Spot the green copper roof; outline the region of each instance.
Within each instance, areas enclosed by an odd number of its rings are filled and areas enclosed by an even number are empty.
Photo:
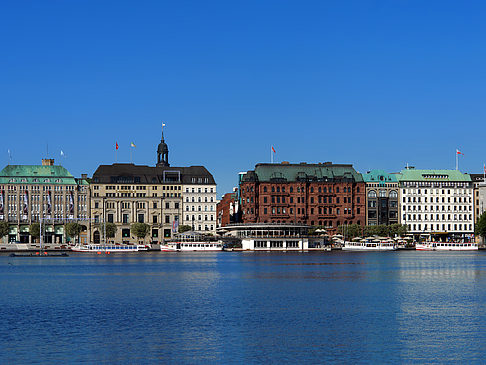
[[[430,170],[408,169],[404,169],[398,176],[398,181],[429,181],[440,182],[444,181],[465,182],[471,182],[470,175],[464,174],[457,170]]]
[[[397,175],[398,174],[393,174],[387,173],[383,170],[372,170],[363,175],[363,180],[367,183],[377,183],[384,184],[389,183],[398,182]]]
[[[350,165],[344,165],[327,163],[319,164],[308,164],[303,163],[299,164],[257,164],[254,171],[257,177],[259,182],[269,181],[284,180],[288,182],[301,180],[316,181],[328,181],[344,179],[352,180],[358,182],[362,182],[363,180],[362,176]],[[248,172],[247,174],[248,178],[252,178],[253,172]]]
[[[0,183],[5,184],[11,183],[16,184],[57,184],[61,185],[72,184],[76,184],[76,180],[68,171],[68,170],[61,166],[28,165],[9,165],[0,171]]]

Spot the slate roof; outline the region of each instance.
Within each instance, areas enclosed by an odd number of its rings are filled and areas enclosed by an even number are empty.
[[[196,178],[196,184],[216,184],[212,174],[203,166],[177,167],[169,167],[165,166],[155,167],[143,165],[136,165],[128,163],[118,163],[110,165],[100,165],[93,175],[91,183],[114,184],[121,184],[125,183],[130,184],[134,183],[139,184],[159,184],[163,183],[167,184],[174,183],[193,184],[192,178]],[[197,181],[198,178],[202,178],[202,182]],[[204,178],[208,178],[208,182],[204,182]]]

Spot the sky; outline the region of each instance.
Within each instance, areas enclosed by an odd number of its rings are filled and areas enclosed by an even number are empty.
[[[205,165],[217,180],[219,197],[237,185],[238,172],[250,170],[258,163],[270,162],[272,145],[276,149],[275,161],[351,163],[361,173],[377,168],[392,172],[400,171],[407,163],[418,168],[444,169],[455,168],[455,151],[460,149],[460,171],[482,174],[486,156],[483,151],[486,133],[485,89],[486,85],[486,3],[482,1],[254,1],[48,1],[16,1],[0,2],[0,166],[8,165],[10,149],[13,164],[37,164],[48,155],[64,166],[76,177],[86,172],[90,177],[99,165],[115,163],[115,141],[120,145],[116,161],[155,166],[162,121],[166,124],[164,132],[171,166]]]

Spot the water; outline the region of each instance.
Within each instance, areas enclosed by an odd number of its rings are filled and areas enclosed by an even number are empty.
[[[81,254],[63,258],[20,258],[0,257],[0,363],[303,363],[383,363],[400,362],[412,363],[484,362],[486,340],[486,253],[401,252],[371,253],[332,252],[327,253],[155,253],[101,256]]]

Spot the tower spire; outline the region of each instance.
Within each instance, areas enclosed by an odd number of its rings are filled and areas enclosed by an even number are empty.
[[[164,131],[165,123],[162,123],[162,130],[161,141],[158,146],[157,153],[157,165],[158,167],[165,166],[170,166],[168,159],[168,147],[164,139]]]

